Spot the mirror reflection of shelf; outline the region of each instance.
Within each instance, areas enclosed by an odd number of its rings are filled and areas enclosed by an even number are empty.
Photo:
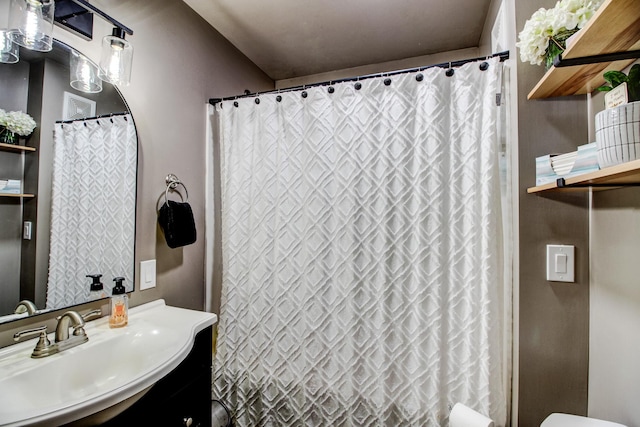
[[[0,197],[4,197],[23,198],[32,198],[36,196],[34,194],[24,193],[15,194],[13,193],[0,193]]]
[[[4,150],[5,151],[36,151],[36,148],[32,147],[25,146],[19,145],[14,145],[10,144],[0,143],[0,149]]]

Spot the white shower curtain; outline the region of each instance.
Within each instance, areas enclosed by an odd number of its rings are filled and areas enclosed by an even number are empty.
[[[501,426],[507,423],[510,376],[507,344],[510,336],[509,291],[504,276],[502,205],[500,183],[497,93],[500,85],[501,65],[495,58],[484,72],[473,62],[455,70],[451,78],[441,68],[341,84],[298,91],[243,99],[216,104],[214,118],[220,140],[221,154],[223,283],[217,351],[215,356],[213,395],[231,407],[239,427],[276,426],[445,426],[449,405],[459,401],[491,417]]]
[[[102,280],[108,293],[114,284],[111,279],[120,276],[125,277],[125,284],[133,284],[137,157],[137,143],[135,127],[131,115],[109,117],[62,124],[57,122],[54,131],[54,154],[52,184],[52,202],[49,269],[46,307],[54,309],[88,301],[91,280],[84,276],[91,274],[103,274]]]

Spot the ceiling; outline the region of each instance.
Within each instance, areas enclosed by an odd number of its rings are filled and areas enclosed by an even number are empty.
[[[275,81],[332,71],[478,46],[491,0],[260,0],[183,0]]]

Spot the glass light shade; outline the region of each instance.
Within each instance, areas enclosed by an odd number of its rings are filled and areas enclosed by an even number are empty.
[[[104,36],[102,44],[102,50],[100,64],[99,77],[104,81],[117,85],[124,86],[128,86],[130,82],[133,56],[133,48],[131,44],[122,38],[115,36]]]
[[[71,51],[70,56],[70,85],[76,90],[87,93],[97,93],[102,91],[102,81],[98,76],[98,66],[86,57],[74,51]]]
[[[17,63],[19,59],[19,46],[15,43],[11,39],[9,31],[5,29],[0,29],[0,63],[5,63],[9,64],[13,63]]]
[[[9,26],[12,40],[16,43],[28,49],[36,51],[47,52],[52,50],[53,41],[54,5],[54,0],[11,0],[9,15]]]

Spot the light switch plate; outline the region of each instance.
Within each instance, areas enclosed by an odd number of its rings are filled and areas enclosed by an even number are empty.
[[[575,282],[575,247],[570,245],[547,245],[547,281],[564,282]]]
[[[23,224],[23,239],[26,240],[31,240],[32,238],[32,222],[30,221],[25,221]]]
[[[140,290],[144,290],[156,287],[156,261],[154,258],[153,260],[141,261],[140,266]]]

